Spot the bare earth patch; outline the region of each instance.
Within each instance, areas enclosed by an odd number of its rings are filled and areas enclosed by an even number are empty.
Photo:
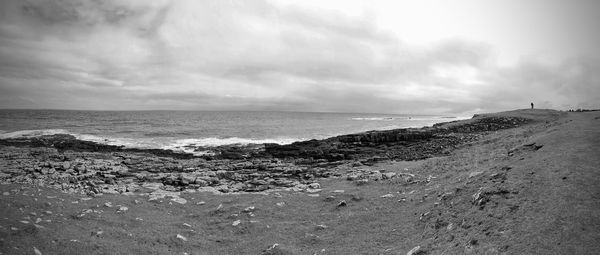
[[[568,113],[546,110],[521,110],[492,115],[524,118],[532,121],[512,128],[486,131],[435,157],[417,161],[383,160],[370,164],[354,163],[361,160],[318,166],[325,169],[326,175],[313,174],[308,180],[291,174],[291,183],[272,181],[283,184],[249,192],[222,192],[210,184],[210,175],[206,184],[193,186],[198,180],[185,184],[181,178],[172,181],[185,188],[164,188],[174,184],[164,176],[153,182],[151,169],[147,169],[148,180],[142,185],[122,169],[115,167],[115,178],[100,170],[103,185],[115,181],[132,180],[123,184],[125,191],[89,193],[91,187],[59,186],[32,177],[55,174],[41,172],[45,167],[30,172],[32,182],[6,181],[15,179],[15,155],[48,149],[3,145],[1,172],[5,181],[0,186],[0,253],[5,254],[597,254],[600,250],[600,186],[600,145],[599,112]],[[82,152],[77,157],[83,161],[103,155],[108,159],[112,154],[104,152],[86,154]],[[456,127],[473,127],[462,123],[450,123],[445,128],[450,132],[461,132]],[[315,165],[298,168],[289,164],[289,168],[306,175]],[[74,167],[56,166],[58,176]],[[76,179],[66,179],[67,184],[82,184]],[[235,183],[225,182],[229,190]]]

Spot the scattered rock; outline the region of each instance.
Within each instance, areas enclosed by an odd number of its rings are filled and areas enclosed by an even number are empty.
[[[312,183],[308,185],[308,188],[313,189],[320,189],[321,187],[319,183]]]
[[[188,239],[184,236],[180,234],[178,234],[177,233],[176,238],[185,242],[186,241],[188,241]]]
[[[417,246],[411,249],[411,250],[407,252],[407,255],[416,255],[425,254],[425,252],[422,248],[421,250],[421,246]]]
[[[129,209],[129,208],[124,206],[120,206],[117,211],[117,213],[124,213],[128,211]]]
[[[368,184],[369,180],[368,182],[368,179],[357,179],[359,180],[355,180],[354,183],[359,186],[363,185]]]
[[[305,190],[307,193],[317,193],[321,191],[323,189],[313,189],[310,188]]]
[[[477,176],[483,173],[483,171],[473,171],[475,172],[471,172],[468,177],[468,178],[472,178]]]
[[[318,225],[316,227],[317,230],[323,230],[328,228],[326,225],[322,224]]]
[[[387,173],[383,173],[382,176],[383,179],[390,179],[394,178],[397,174],[393,172],[385,172]]]
[[[170,200],[172,201],[180,204],[186,204],[187,202],[187,200],[183,198],[179,197],[174,197]]]
[[[337,207],[340,207],[347,206],[347,202],[344,200],[340,201],[337,205]]]

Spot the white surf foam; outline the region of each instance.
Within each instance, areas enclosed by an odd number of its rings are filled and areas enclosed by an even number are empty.
[[[355,120],[370,121],[389,121],[399,119],[408,119],[406,118],[388,117],[354,117],[356,118],[351,118],[351,120]]]
[[[162,147],[162,149],[167,149],[177,151],[181,151],[198,155],[206,154],[210,152],[206,151],[195,151],[200,147],[207,148],[228,145],[240,145],[240,146],[252,144],[256,144],[273,143],[282,145],[286,144],[290,144],[294,142],[299,141],[299,139],[286,138],[274,139],[254,139],[234,137],[226,138],[221,138],[209,137],[211,138],[189,139],[181,139],[177,140],[173,143]]]
[[[62,129],[42,129],[38,130],[20,130],[18,131],[1,133],[0,135],[0,139],[19,138],[29,138],[42,136],[47,135],[64,134],[68,134],[70,133],[66,130]]]

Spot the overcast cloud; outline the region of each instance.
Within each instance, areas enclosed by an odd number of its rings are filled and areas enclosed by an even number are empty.
[[[393,29],[393,22],[381,23],[387,17],[374,6],[358,14],[345,11],[344,1],[324,8],[310,4],[270,1],[157,1],[5,0],[0,2],[0,108],[44,108],[112,110],[173,109],[198,110],[264,110],[409,113],[468,113],[524,108],[533,100],[539,107],[560,109],[579,108],[600,108],[600,41],[597,29],[600,19],[595,12],[584,12],[592,6],[600,7],[596,1],[566,1],[573,5],[561,24],[536,22],[520,24],[538,26],[527,31],[539,31],[542,38],[520,48],[490,37],[450,36],[427,42],[414,42],[408,32]],[[498,29],[499,36],[522,38],[516,26],[515,33]],[[514,61],[504,61],[508,48],[512,56],[517,56]],[[495,17],[510,23],[510,16]],[[539,54],[531,54],[537,44],[540,50]],[[423,30],[432,26],[433,22],[423,25]],[[561,35],[572,36],[567,41]]]

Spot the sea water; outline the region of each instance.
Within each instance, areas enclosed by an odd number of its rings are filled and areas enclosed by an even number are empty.
[[[436,123],[455,120],[462,118],[451,116],[375,114],[363,113],[330,113],[235,111],[82,111],[60,110],[0,110],[0,138],[26,137],[53,134],[71,134],[80,139],[115,145],[122,145],[127,147],[171,149],[185,151],[190,145],[207,147],[224,145],[272,143],[287,144],[297,141],[313,139],[321,139],[338,135],[375,130],[383,130],[400,128],[429,126]]]

